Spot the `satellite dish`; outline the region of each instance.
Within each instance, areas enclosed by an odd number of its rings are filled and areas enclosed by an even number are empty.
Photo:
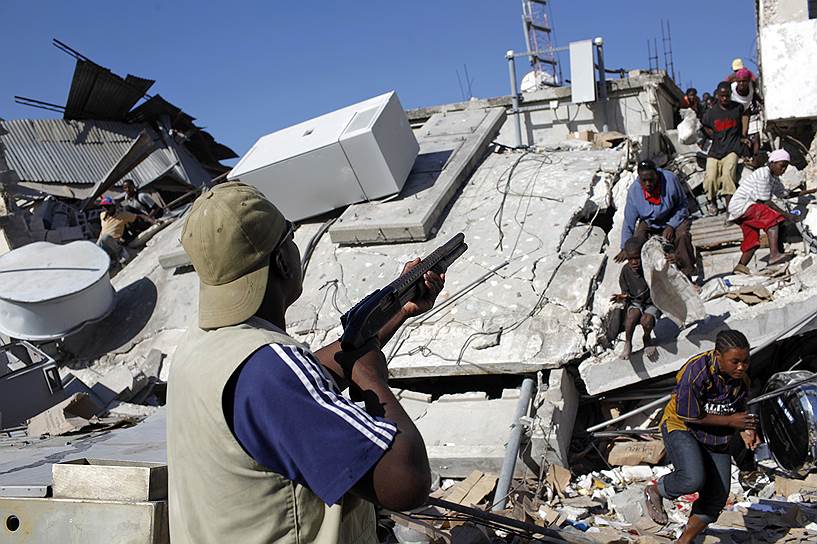
[[[541,72],[529,71],[522,79],[520,88],[523,93],[531,92],[546,86],[554,86],[558,84],[557,80],[551,73]]]

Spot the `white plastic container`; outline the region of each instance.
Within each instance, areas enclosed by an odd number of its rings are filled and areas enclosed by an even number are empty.
[[[227,176],[230,181],[238,180],[258,187],[291,221],[297,221],[333,210],[353,203],[385,197],[400,192],[419,152],[419,146],[414,136],[405,113],[395,92],[390,92],[264,136],[259,139]]]
[[[113,309],[114,291],[108,275],[109,259],[106,253],[94,243],[87,241],[78,241],[63,245],[58,245],[46,242],[37,242],[26,245],[0,256],[0,333],[14,338],[39,341],[59,339],[75,332],[88,323],[104,318]]]

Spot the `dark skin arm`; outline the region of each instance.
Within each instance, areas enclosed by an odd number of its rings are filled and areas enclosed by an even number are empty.
[[[349,379],[361,393],[368,413],[388,419],[397,426],[398,431],[390,447],[376,464],[352,489],[354,494],[390,510],[401,511],[409,510],[423,505],[427,499],[431,484],[431,474],[425,446],[422,437],[414,424],[390,389],[388,383],[388,372],[385,357],[380,350],[371,350],[353,364]]]
[[[340,387],[351,387],[362,399],[369,414],[386,418],[395,424],[398,430],[393,442],[374,467],[353,487],[352,492],[365,499],[391,510],[400,511],[413,509],[424,504],[427,499],[431,484],[431,474],[425,446],[421,435],[389,387],[387,361],[379,347],[387,342],[408,318],[421,314],[431,309],[444,284],[444,276],[429,271],[424,277],[426,290],[420,297],[407,303],[379,332],[377,339],[357,352],[343,352],[338,340],[315,353],[319,360],[335,377]],[[420,258],[405,264],[403,274],[419,264]]]
[[[445,274],[441,275],[429,271],[424,277],[426,289],[420,298],[409,302],[387,323],[380,330],[377,338],[379,346],[385,345],[405,322],[409,318],[419,315],[431,309],[437,297],[444,287]],[[338,361],[343,351],[339,339],[321,348],[314,353],[316,357],[332,374],[342,391],[349,385],[343,369]],[[421,259],[417,258],[405,265],[401,275],[418,265]],[[345,360],[349,359],[348,355]]]
[[[756,431],[758,424],[757,416],[744,412],[738,412],[733,414],[724,416],[708,414],[700,419],[694,420],[695,424],[708,426],[730,427],[741,431],[740,435],[748,449],[754,450],[761,441]]]

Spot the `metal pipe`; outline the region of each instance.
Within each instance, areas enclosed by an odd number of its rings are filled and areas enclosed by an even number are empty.
[[[608,124],[607,107],[608,97],[606,81],[606,74],[604,61],[603,44],[603,37],[598,37],[593,41],[596,46],[599,78],[599,87],[598,100],[602,124],[602,132],[609,132]]]
[[[586,429],[586,431],[590,433],[609,426],[612,424],[616,423],[660,405],[666,402],[671,398],[671,393],[656,400],[624,414]]]
[[[556,530],[521,521],[511,518],[487,512],[442,499],[429,497],[425,504],[471,516],[477,519],[492,523],[501,525],[522,531],[543,536],[539,540],[560,543],[566,542],[565,535]],[[571,538],[573,542],[593,542],[584,536],[577,536]]]
[[[522,144],[521,127],[519,115],[519,96],[517,84],[517,77],[515,63],[515,54],[513,50],[509,50],[506,54],[506,58],[508,61],[511,89],[512,107],[512,113],[514,117],[514,130],[515,148],[521,148]]]
[[[520,397],[517,404],[513,420],[511,433],[506,448],[500,475],[495,494],[495,501],[492,507],[492,511],[500,511],[505,509],[509,490],[512,481],[524,428],[520,418],[525,417],[534,391],[534,379],[525,377],[520,390]]]

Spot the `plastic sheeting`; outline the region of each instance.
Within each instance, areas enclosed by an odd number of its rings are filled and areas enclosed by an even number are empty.
[[[672,264],[668,262],[663,246],[669,243],[663,238],[655,235],[644,244],[641,255],[645,278],[650,288],[652,301],[665,315],[682,328],[696,321],[705,319],[708,315],[698,294],[689,279]]]

